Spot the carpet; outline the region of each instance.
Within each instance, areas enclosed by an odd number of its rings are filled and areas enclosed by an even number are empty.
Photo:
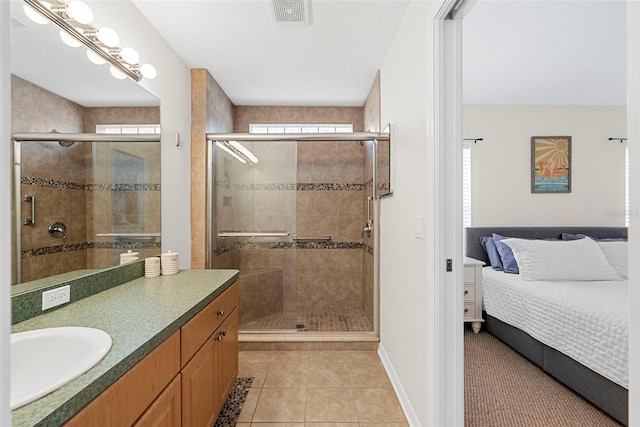
[[[465,427],[476,427],[546,426],[555,427],[619,427],[619,423],[545,373],[539,368],[493,336],[485,331],[475,334],[469,329],[465,329],[464,345],[465,349],[465,392]]]
[[[248,393],[253,381],[254,377],[237,377],[235,382],[222,408],[214,425],[214,427],[234,427],[236,423],[246,399]]]

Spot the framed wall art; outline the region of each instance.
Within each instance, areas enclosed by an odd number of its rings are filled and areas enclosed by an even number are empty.
[[[571,136],[532,136],[531,141],[531,193],[571,193]]]

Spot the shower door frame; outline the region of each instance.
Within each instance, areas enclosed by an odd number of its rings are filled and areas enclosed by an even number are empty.
[[[207,143],[206,197],[205,204],[206,208],[205,217],[205,269],[213,269],[216,240],[213,235],[214,231],[214,205],[216,198],[214,181],[215,141],[346,141],[363,141],[373,141],[373,194],[374,200],[380,200],[383,196],[376,196],[377,180],[377,154],[379,141],[389,141],[391,137],[390,133],[364,132],[355,132],[351,133],[314,133],[304,134],[300,133],[278,134],[226,133],[209,133],[205,135]],[[380,328],[379,315],[379,250],[376,250],[374,258],[373,327],[373,333],[378,337]],[[374,247],[378,248],[379,236],[378,231],[374,230]],[[374,213],[379,212],[379,208],[374,208]],[[376,220],[376,226],[380,222]]]
[[[13,164],[14,174],[13,184],[14,200],[15,223],[14,246],[15,250],[14,269],[14,278],[16,283],[20,283],[20,279],[22,274],[22,265],[21,258],[22,248],[21,241],[22,235],[21,230],[23,225],[22,212],[21,182],[22,160],[22,142],[98,142],[102,143],[125,142],[160,142],[160,134],[132,134],[78,133],[62,133],[54,132],[52,133],[17,133],[12,135],[13,154],[14,160]]]

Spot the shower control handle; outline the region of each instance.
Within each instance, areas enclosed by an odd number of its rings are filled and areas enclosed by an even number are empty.
[[[31,204],[31,217],[23,220],[23,225],[31,225],[35,224],[35,196],[31,195],[25,195],[23,199],[26,203],[27,202]]]
[[[66,225],[60,222],[54,222],[49,225],[48,229],[48,233],[51,237],[56,238],[61,238],[66,239]]]

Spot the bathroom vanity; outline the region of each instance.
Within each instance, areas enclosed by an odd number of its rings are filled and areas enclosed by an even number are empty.
[[[181,426],[212,426],[238,373],[238,270],[182,270],[178,274],[150,279],[142,277],[88,297],[58,309],[13,325],[12,332],[59,326],[86,326],[101,329],[109,333],[113,340],[113,346],[105,358],[89,371],[53,392],[12,412],[13,426],[56,425],[79,426],[170,425]]]

